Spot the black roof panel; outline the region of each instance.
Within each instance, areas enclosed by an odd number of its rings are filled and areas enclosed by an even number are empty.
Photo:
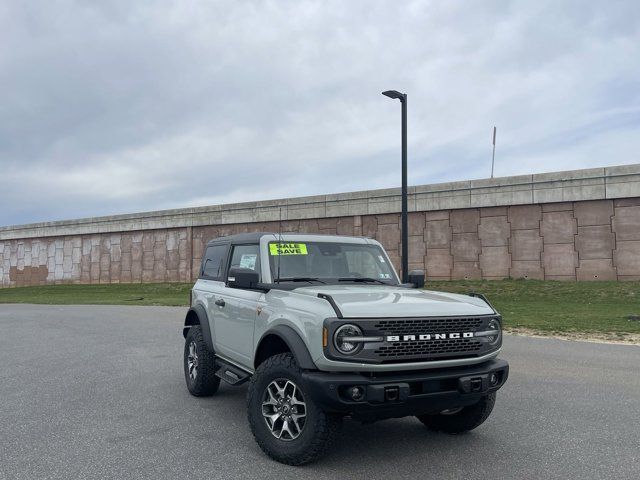
[[[234,243],[245,242],[259,242],[260,238],[266,235],[275,235],[275,233],[269,232],[252,232],[248,233],[237,234],[223,237],[218,237],[209,241],[206,246],[213,244],[223,242],[227,243],[228,242]]]

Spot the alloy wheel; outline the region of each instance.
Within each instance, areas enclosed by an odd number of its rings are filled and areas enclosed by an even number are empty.
[[[268,385],[264,392],[262,402],[262,413],[266,423],[272,434],[276,438],[286,441],[294,440],[299,437],[303,430],[306,422],[307,409],[303,393],[297,385],[290,380],[281,378],[273,381]]]
[[[189,345],[189,351],[187,359],[187,363],[189,376],[192,381],[196,380],[197,375],[198,359],[197,348],[196,343],[192,341]]]

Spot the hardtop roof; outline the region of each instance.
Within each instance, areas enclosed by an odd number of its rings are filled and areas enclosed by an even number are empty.
[[[238,244],[236,243],[259,242],[263,236],[268,235],[278,236],[278,232],[250,232],[248,233],[244,233],[215,238],[207,242],[207,246],[222,243],[231,243]],[[331,235],[315,233],[293,232],[284,232],[280,235],[284,237],[298,236],[339,237],[361,238],[364,239],[367,237],[358,237],[339,235]]]

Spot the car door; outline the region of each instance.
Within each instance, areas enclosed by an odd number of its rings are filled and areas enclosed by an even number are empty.
[[[199,279],[197,283],[198,296],[202,301],[207,311],[212,338],[214,339],[214,348],[217,352],[217,347],[216,343],[217,337],[216,331],[219,314],[225,287],[225,268],[228,256],[229,243],[221,243],[207,246],[204,253],[201,265]]]
[[[216,315],[216,326],[217,332],[216,337],[220,354],[245,366],[252,368],[253,348],[253,338],[258,304],[264,296],[263,292],[228,287],[228,282],[223,291],[224,306],[219,306]],[[232,245],[229,257],[227,272],[234,267],[251,269],[260,273],[260,257],[259,244]]]

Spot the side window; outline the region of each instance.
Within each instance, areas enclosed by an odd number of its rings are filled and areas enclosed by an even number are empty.
[[[244,268],[253,270],[260,274],[260,264],[259,245],[255,244],[256,245],[240,245],[233,247],[233,252],[231,258],[230,268]]]
[[[223,260],[227,250],[227,245],[216,245],[208,247],[203,258],[202,273],[203,278],[215,280],[221,280],[222,278],[224,266]]]

